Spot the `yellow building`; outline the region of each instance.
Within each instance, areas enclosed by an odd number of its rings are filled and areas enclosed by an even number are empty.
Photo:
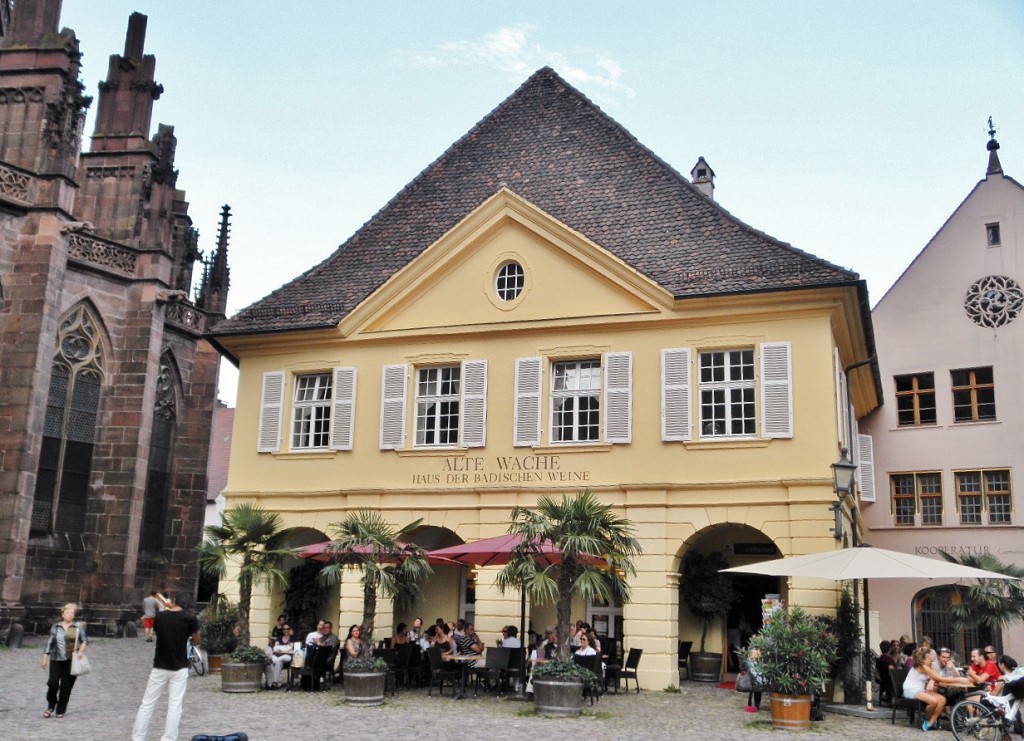
[[[840,547],[833,535],[831,466],[854,433],[855,421],[880,403],[872,365],[850,373],[848,396],[843,369],[873,355],[866,286],[856,275],[751,229],[713,200],[713,173],[701,158],[688,181],[548,68],[540,70],[425,170],[325,261],[217,327],[214,339],[241,371],[226,499],[252,501],[283,514],[286,525],[300,528],[297,543],[317,542],[353,507],[375,507],[397,526],[424,518],[416,543],[437,547],[504,533],[513,505],[533,506],[541,493],[571,493],[587,486],[634,523],[643,549],[631,604],[578,606],[578,617],[645,650],[640,683],[658,689],[677,682],[677,640],[699,640],[700,627],[679,603],[679,566],[688,549],[723,552],[732,565]],[[471,615],[490,644],[502,625],[518,621],[518,596],[494,590],[494,568],[471,573],[437,567],[416,614],[426,619]],[[760,597],[771,591],[810,607],[834,608],[835,592],[755,577],[737,577],[745,601],[712,631],[708,650],[720,650],[741,612],[759,621]],[[331,598],[331,615],[343,629],[362,615],[358,589],[347,581]],[[281,595],[268,595],[255,605],[254,626],[269,625]],[[531,605],[530,620],[537,630],[554,621],[554,605]],[[385,604],[377,617],[377,636],[387,635],[392,620],[410,620]]]

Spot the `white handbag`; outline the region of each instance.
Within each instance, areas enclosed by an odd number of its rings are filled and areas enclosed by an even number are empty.
[[[81,631],[81,625],[77,626],[74,650],[71,657],[71,670],[70,672],[72,676],[81,676],[91,672],[91,667],[88,659],[86,656],[78,654],[79,638]]]

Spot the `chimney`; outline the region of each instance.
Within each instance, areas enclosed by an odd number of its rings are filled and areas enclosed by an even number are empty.
[[[701,155],[691,171],[691,181],[694,186],[709,199],[714,200],[714,173],[702,155]]]

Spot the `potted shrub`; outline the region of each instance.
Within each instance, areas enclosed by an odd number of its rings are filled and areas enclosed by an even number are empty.
[[[751,639],[746,657],[759,684],[771,693],[772,726],[796,730],[809,727],[812,692],[821,690],[829,676],[830,666],[836,660],[837,640],[834,634],[821,628],[821,624],[799,607],[775,611],[759,633]]]
[[[318,580],[321,585],[331,585],[340,581],[346,568],[360,573],[363,592],[363,613],[361,647],[361,655],[369,655],[374,643],[374,627],[378,591],[395,602],[397,609],[407,608],[420,593],[420,585],[432,572],[423,549],[414,544],[404,542],[403,538],[421,525],[421,519],[396,530],[375,510],[361,508],[351,512],[344,520],[329,526],[336,539],[323,552],[331,561],[319,573]]]
[[[532,678],[533,684],[535,709],[539,714],[564,717],[578,716],[581,712],[584,686],[597,682],[597,678],[591,671],[573,662],[557,658],[534,666]]]
[[[345,696],[346,703],[368,705],[383,704],[387,666],[384,660],[371,658],[378,591],[393,600],[398,609],[407,608],[420,593],[420,585],[432,571],[424,550],[417,545],[404,542],[403,538],[419,527],[423,520],[418,520],[398,530],[389,524],[379,512],[364,507],[351,512],[344,520],[329,526],[335,539],[324,552],[331,562],[318,573],[319,584],[332,584],[340,581],[346,568],[360,573],[363,593],[363,615],[360,654],[356,659],[343,661]]]
[[[232,693],[256,692],[260,690],[263,684],[265,666],[271,662],[264,649],[249,645],[237,647],[233,652],[222,657],[221,669],[222,683],[222,691]]]
[[[293,533],[293,528],[282,528],[280,515],[248,503],[241,503],[225,511],[222,525],[210,525],[205,528],[205,539],[198,549],[198,561],[202,570],[222,578],[226,575],[228,563],[232,562],[237,569],[237,579],[239,590],[237,629],[237,647],[231,656],[249,656],[255,659],[248,675],[259,672],[261,677],[264,661],[258,659],[257,654],[267,659],[262,647],[242,654],[240,649],[253,648],[250,644],[250,608],[253,584],[264,583],[269,587],[286,583],[282,565],[285,558],[299,554],[302,549],[285,546]],[[234,671],[230,677],[226,672],[226,662],[222,661],[222,688],[228,692],[251,691],[234,689],[236,679]]]
[[[722,653],[704,651],[708,629],[712,619],[726,617],[735,599],[731,576],[719,572],[729,566],[720,553],[715,552],[705,555],[692,550],[687,553],[683,563],[682,581],[680,585],[683,601],[694,616],[701,621],[702,628],[699,652],[691,652],[689,659],[689,677],[696,681],[719,682],[723,658]]]
[[[364,655],[344,662],[344,678],[345,700],[346,704],[367,705],[383,705],[386,674],[388,667],[384,659]]]
[[[199,615],[202,638],[201,647],[207,653],[210,672],[219,672],[221,667],[221,656],[230,653],[237,647],[237,639],[233,631],[238,622],[238,613],[237,606],[233,605],[222,595],[217,595],[214,599]]]
[[[633,559],[642,552],[629,520],[615,515],[611,505],[602,504],[588,488],[573,497],[564,494],[560,499],[545,495],[539,498],[536,511],[516,506],[513,510],[509,533],[521,535],[520,543],[495,581],[500,591],[524,589],[535,600],[542,602],[556,601],[559,665],[547,661],[544,672],[571,671],[563,664],[572,664],[568,641],[572,602],[575,597],[589,602],[594,598],[625,603],[629,601],[630,591],[627,578],[637,574]],[[541,697],[549,697],[541,685],[556,680],[535,672],[533,682],[536,707],[540,710]],[[557,567],[550,567],[550,558],[539,551],[544,542],[556,546],[561,555]],[[575,712],[567,705],[560,714],[579,714],[583,683],[573,683],[573,692],[579,692]],[[548,699],[544,713],[556,713]]]

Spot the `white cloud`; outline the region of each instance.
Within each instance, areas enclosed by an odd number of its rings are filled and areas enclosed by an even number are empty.
[[[605,53],[590,49],[576,48],[569,54],[545,48],[531,39],[531,34],[542,29],[535,25],[525,23],[502,27],[475,40],[448,41],[435,45],[432,49],[408,54],[408,61],[417,66],[441,67],[452,65],[491,66],[518,78],[524,78],[545,65],[552,67],[571,84],[581,87],[602,102],[615,102],[607,96],[611,93],[622,94],[631,97],[635,92],[622,81],[623,70],[615,60]]]

